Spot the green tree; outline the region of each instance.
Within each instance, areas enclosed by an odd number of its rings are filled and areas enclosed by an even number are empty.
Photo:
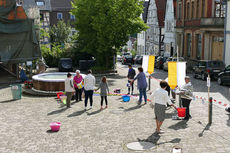
[[[146,25],[140,17],[139,17],[143,10],[143,1],[141,0],[86,0],[74,0],[72,13],[74,14],[77,20],[75,22],[76,28],[78,31],[78,46],[82,52],[86,52],[96,57],[97,66],[103,66],[108,69],[113,66],[113,57],[120,48],[120,47],[125,45],[128,40],[129,36],[134,33],[139,33],[139,32],[147,29]]]
[[[60,45],[63,44],[67,43],[70,39],[71,28],[70,25],[65,23],[65,22],[61,20],[59,21],[58,21],[57,25],[53,25],[53,27],[51,27],[50,32],[49,30],[51,41],[52,43],[56,43]]]

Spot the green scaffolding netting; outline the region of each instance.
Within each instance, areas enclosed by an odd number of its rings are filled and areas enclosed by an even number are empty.
[[[18,19],[12,20],[8,19],[8,15],[11,11],[15,11],[16,9],[16,1],[14,0],[0,0],[0,62],[9,63],[18,63],[23,62],[41,57],[41,53],[38,40],[36,36],[35,28],[34,27],[33,20],[31,19]]]

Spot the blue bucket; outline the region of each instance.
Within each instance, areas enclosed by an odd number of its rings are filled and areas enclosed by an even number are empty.
[[[122,95],[123,101],[124,102],[129,102],[130,100],[130,96],[126,95],[124,95],[123,97]]]

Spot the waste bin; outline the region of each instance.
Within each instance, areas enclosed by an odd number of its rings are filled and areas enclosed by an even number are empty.
[[[11,85],[11,89],[12,95],[14,100],[18,100],[21,99],[22,93],[22,85],[20,84],[16,85]]]

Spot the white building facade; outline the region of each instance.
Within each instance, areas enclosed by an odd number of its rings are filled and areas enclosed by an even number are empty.
[[[151,55],[159,55],[159,27],[157,13],[157,9],[156,5],[155,0],[150,0],[149,3],[149,5],[147,17],[147,24],[149,27],[149,28],[146,33],[146,54]]]
[[[225,39],[224,44],[225,44],[224,49],[224,59],[226,66],[230,65],[230,57],[229,59],[230,55],[230,0],[227,0],[226,14],[225,23],[225,37],[224,41]]]
[[[166,8],[165,21],[165,32],[164,37],[164,48],[165,50],[164,55],[167,56],[172,56],[176,54],[176,29],[175,31],[176,21],[174,9],[174,0],[167,0]]]
[[[145,42],[146,44],[145,39],[146,35],[145,37],[146,32],[145,31],[141,31],[143,32],[137,34],[137,55],[145,55]]]

